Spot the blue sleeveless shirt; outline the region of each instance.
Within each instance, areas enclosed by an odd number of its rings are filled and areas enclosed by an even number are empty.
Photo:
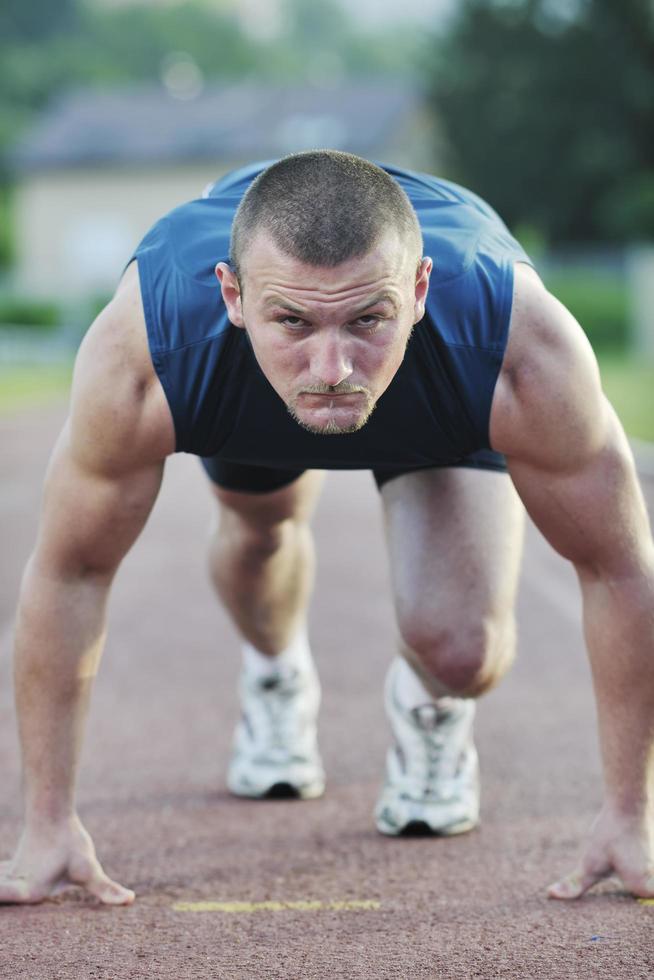
[[[383,165],[408,194],[418,216],[424,241],[424,252],[434,263],[424,317],[414,329],[402,364],[366,425],[356,433],[326,436],[308,433],[295,422],[257,364],[245,331],[230,325],[214,270],[218,261],[228,261],[231,222],[246,188],[269,163],[260,163],[228,174],[205,192],[205,196],[173,210],[154,225],[135,251],[152,362],[172,411],[177,450],[239,463],[280,468],[362,469],[413,468],[454,462],[489,446],[489,420],[492,397],[506,346],[513,291],[513,263],[531,261],[492,208],[473,193],[445,180]]]

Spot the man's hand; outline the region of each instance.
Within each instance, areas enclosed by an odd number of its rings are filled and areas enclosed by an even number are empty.
[[[36,832],[26,829],[20,841],[14,859],[0,864],[0,903],[34,904],[57,893],[68,885],[79,885],[104,904],[123,905],[131,904],[135,897],[134,892],[111,880],[104,872],[97,858],[92,839],[75,815],[64,824],[41,832]]]
[[[627,889],[637,897],[654,898],[654,823],[646,818],[637,819],[616,816],[604,808],[592,825],[577,868],[570,874],[548,887],[548,897],[567,900],[580,897],[599,881],[614,874],[620,878]]]

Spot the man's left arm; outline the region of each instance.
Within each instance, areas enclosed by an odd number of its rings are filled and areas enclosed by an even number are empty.
[[[602,394],[596,360],[579,325],[527,267],[517,266],[510,338],[491,413],[491,444],[507,455],[510,475],[533,520],[557,551],[574,563],[582,591],[584,628],[590,659],[596,700],[605,789],[604,804],[588,835],[577,869],[548,889],[553,898],[577,898],[608,874],[616,873],[631,892],[641,897],[654,897],[654,545],[630,447],[614,412]]]

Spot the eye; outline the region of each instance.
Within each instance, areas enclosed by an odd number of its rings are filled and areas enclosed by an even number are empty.
[[[289,315],[279,318],[278,322],[292,330],[297,330],[302,328],[307,325],[302,318],[296,316]]]
[[[380,324],[381,318],[379,315],[364,315],[359,317],[354,321],[355,325],[366,330],[371,331],[375,329]]]

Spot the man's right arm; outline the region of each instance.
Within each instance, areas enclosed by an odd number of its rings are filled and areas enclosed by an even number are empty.
[[[32,902],[41,900],[66,881],[82,884],[102,901],[119,905],[133,900],[133,893],[106,877],[75,810],[75,784],[87,708],[104,641],[107,598],[115,571],[147,520],[161,482],[164,458],[174,447],[172,425],[151,370],[142,328],[140,303],[134,303],[133,291],[121,292],[89,332],[77,358],[71,416],[55,448],[47,474],[38,540],[23,577],[16,629],[15,683],[24,778],[25,828],[14,859],[0,875],[0,902]]]

